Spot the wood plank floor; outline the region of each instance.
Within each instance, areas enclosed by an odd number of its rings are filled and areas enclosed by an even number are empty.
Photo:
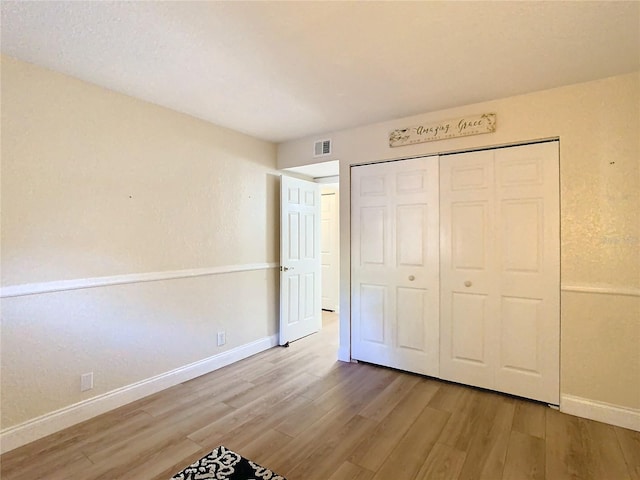
[[[1,456],[1,479],[67,479],[94,480],[98,479],[167,480],[178,471],[221,444],[293,480],[518,479],[640,480],[640,433],[566,415],[534,402],[369,365],[337,362],[337,317],[326,313],[323,331],[294,343],[288,348],[275,348],[225,368],[161,392]]]

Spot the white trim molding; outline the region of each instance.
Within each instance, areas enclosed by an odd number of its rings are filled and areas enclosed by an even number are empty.
[[[278,345],[278,335],[272,335],[170,371],[112,391],[41,416],[18,425],[0,431],[0,453],[4,453],[109,411],[181,383],[211,372],[238,361]]]
[[[579,397],[571,395],[563,394],[560,401],[560,411],[569,414],[598,421],[609,424],[637,431],[640,431],[640,409],[635,409]]]
[[[339,183],[339,175],[331,175],[333,176],[318,177],[314,178],[314,182],[316,183],[323,184],[335,184]]]
[[[126,274],[122,275],[99,277],[37,283],[32,283],[8,286],[0,288],[0,298],[16,297],[30,295],[90,288],[136,283],[178,279],[241,272],[269,269],[279,267],[277,262],[265,263],[243,264],[172,271]]]
[[[583,284],[583,285],[561,285],[561,291],[566,292],[612,295],[623,296],[631,296],[640,297],[640,288],[632,287],[625,287]]]

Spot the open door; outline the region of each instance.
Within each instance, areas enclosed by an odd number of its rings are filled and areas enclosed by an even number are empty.
[[[321,313],[321,274],[320,241],[320,192],[318,184],[282,175],[281,182],[280,292],[280,321],[279,344],[284,345],[320,330],[322,322]]]
[[[339,302],[340,264],[339,241],[339,208],[338,191],[337,187],[323,187],[321,191],[321,256],[322,274],[321,272],[322,285],[321,289],[322,295],[322,309],[334,312],[338,312]]]

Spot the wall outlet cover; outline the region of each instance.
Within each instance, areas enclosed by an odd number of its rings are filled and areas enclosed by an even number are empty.
[[[80,389],[82,393],[83,392],[89,390],[93,388],[93,372],[89,372],[91,373],[86,373],[81,375]]]

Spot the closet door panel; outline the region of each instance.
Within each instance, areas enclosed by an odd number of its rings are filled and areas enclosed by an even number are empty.
[[[486,387],[493,384],[493,372],[497,363],[494,345],[496,336],[494,320],[496,313],[495,273],[491,267],[494,262],[493,238],[494,234],[493,215],[494,202],[492,193],[493,179],[493,151],[485,151],[440,157],[441,281],[441,377],[470,385]]]
[[[495,150],[496,174],[496,228],[500,253],[498,266],[501,310],[499,327],[501,341],[499,366],[496,372],[496,389],[554,404],[559,404],[559,347],[560,343],[559,271],[559,154],[557,141]]]
[[[439,372],[439,365],[438,214],[438,158],[432,157],[352,167],[352,176],[352,358],[414,372],[437,376]]]

